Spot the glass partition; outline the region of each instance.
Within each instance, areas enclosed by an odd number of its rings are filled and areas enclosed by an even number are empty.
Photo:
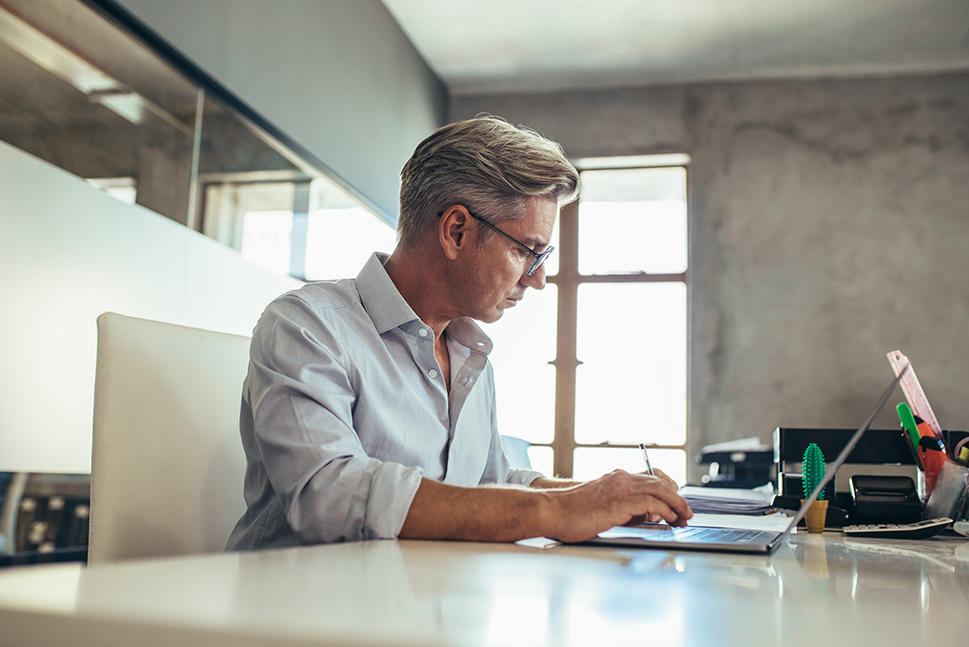
[[[355,274],[371,249],[393,249],[394,227],[371,212],[347,190],[323,174],[319,165],[302,158],[117,24],[79,0],[0,0],[0,139],[83,178],[121,200],[143,206],[233,247],[253,262],[273,271],[301,278],[330,278]]]

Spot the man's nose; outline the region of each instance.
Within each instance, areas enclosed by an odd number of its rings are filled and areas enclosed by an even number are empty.
[[[519,284],[525,287],[530,287],[539,290],[543,289],[546,284],[546,278],[544,265],[542,265],[530,276],[527,275],[527,269],[522,275]]]

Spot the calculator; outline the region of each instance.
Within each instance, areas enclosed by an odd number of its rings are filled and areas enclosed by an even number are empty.
[[[953,523],[953,519],[946,517],[938,517],[912,523],[894,524],[882,524],[852,525],[844,526],[842,530],[845,535],[853,537],[878,537],[894,539],[922,539],[937,535]]]

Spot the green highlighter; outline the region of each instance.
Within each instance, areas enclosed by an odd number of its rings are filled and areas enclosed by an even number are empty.
[[[920,437],[912,411],[907,403],[903,402],[897,405],[896,409],[903,428],[907,431],[912,440],[913,446],[917,448],[919,444]]]

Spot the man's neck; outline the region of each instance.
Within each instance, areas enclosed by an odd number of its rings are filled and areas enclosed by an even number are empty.
[[[402,253],[399,245],[397,250],[390,256],[384,266],[386,272],[404,299],[419,318],[432,329],[436,340],[440,340],[443,332],[455,315],[444,306],[445,301],[442,297],[445,293],[440,277],[440,272],[435,263],[418,249],[408,249]]]

